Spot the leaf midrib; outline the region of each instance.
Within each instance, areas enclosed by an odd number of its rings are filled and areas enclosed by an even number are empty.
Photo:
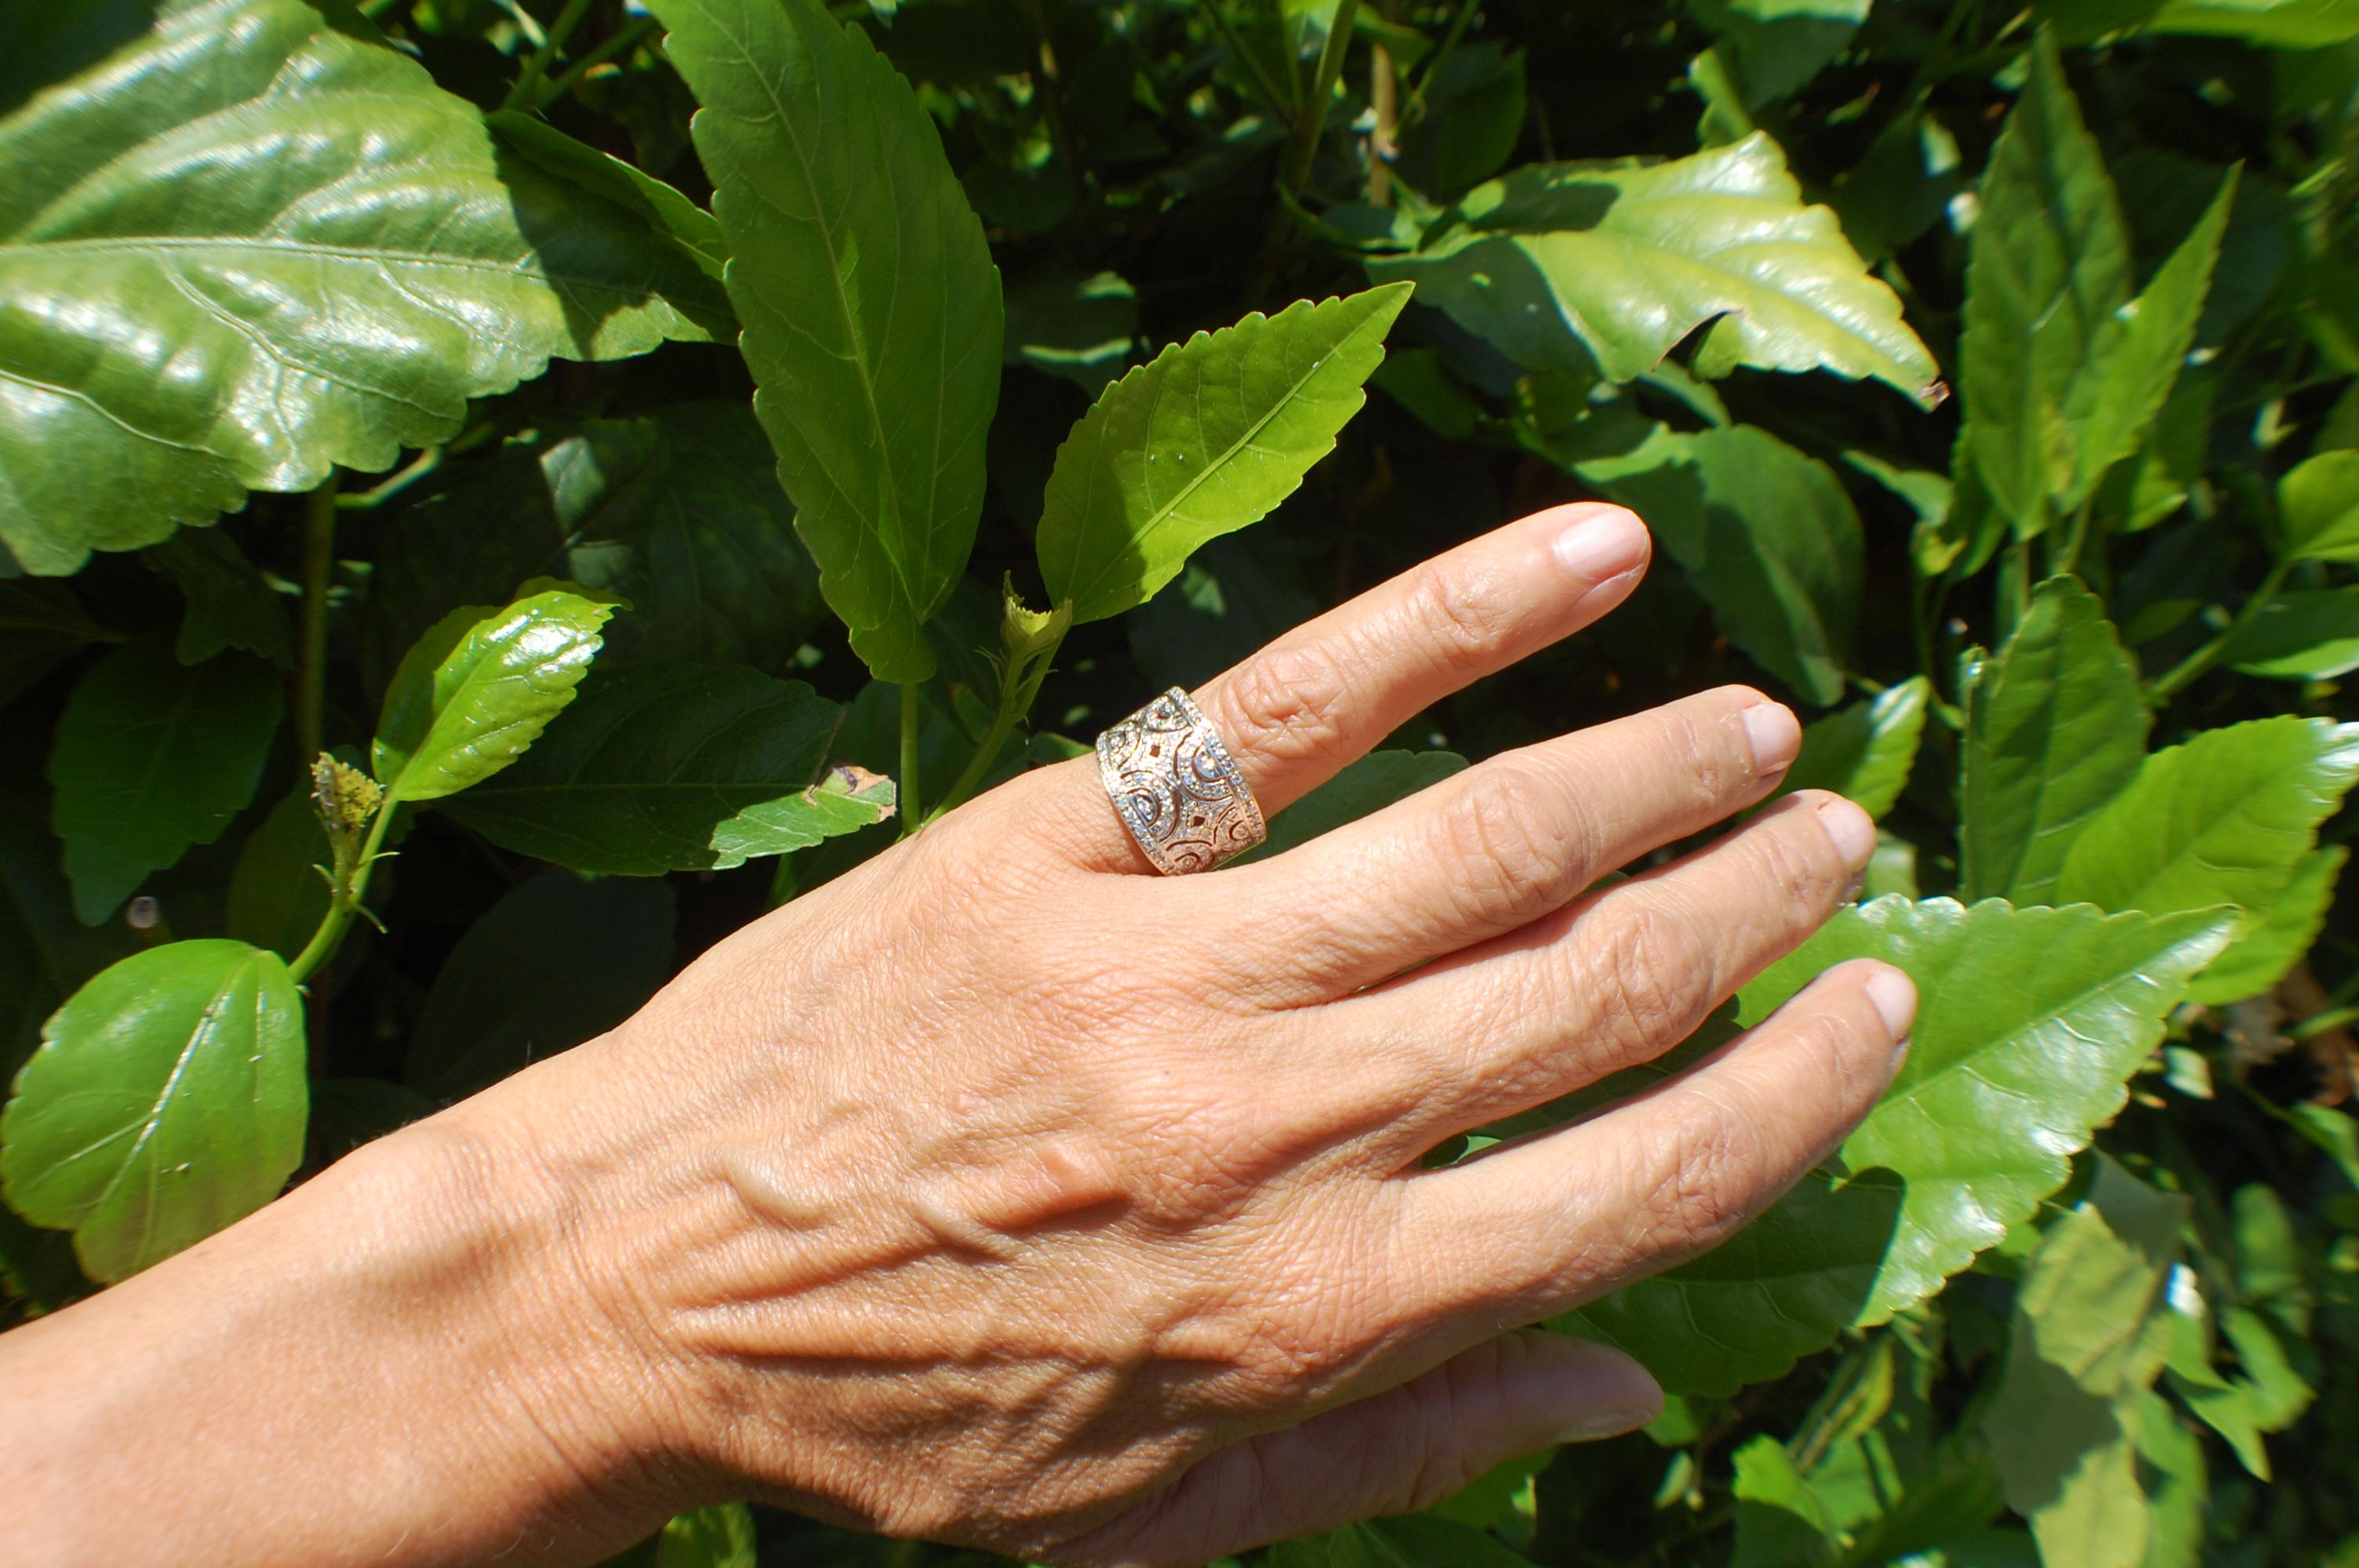
[[[1221,471],[1298,397],[1304,388],[1360,337],[1375,319],[1374,311],[1366,311],[1347,333],[1332,341],[1329,347],[1242,435],[1143,523],[1134,536],[1141,549],[1164,528],[1187,499]],[[1085,603],[1104,584],[1119,557],[1106,561],[1083,589],[1076,589],[1071,596],[1075,605]],[[1088,530],[1076,528],[1073,556],[1077,570]],[[1155,402],[1158,407],[1171,375],[1168,373],[1158,381]],[[1174,353],[1174,371],[1185,358],[1190,345],[1179,345]],[[1150,408],[1147,427],[1151,438],[1155,409]],[[1093,490],[1098,462],[1093,461]],[[1250,358],[1250,347],[1246,344],[1244,359]],[[1196,401],[1201,411],[1201,395]]]

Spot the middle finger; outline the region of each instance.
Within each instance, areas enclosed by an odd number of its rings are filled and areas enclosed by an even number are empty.
[[[1256,932],[1278,957],[1251,983],[1273,992],[1260,1000],[1286,1006],[1330,999],[1520,926],[1563,906],[1604,874],[1659,847],[1699,831],[1769,794],[1798,752],[1800,729],[1790,710],[1751,688],[1731,686],[1494,758],[1373,815],[1224,879],[1223,898],[1242,928]]]

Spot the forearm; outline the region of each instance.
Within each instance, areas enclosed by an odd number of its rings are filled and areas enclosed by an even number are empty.
[[[620,1428],[612,1413],[641,1403],[622,1346],[562,1298],[561,1206],[462,1114],[434,1119],[354,1154],[263,1212],[98,1297],[0,1337],[0,1481],[12,1500],[9,1532],[28,1560],[49,1563],[300,1564],[589,1562],[653,1529],[666,1512],[639,1431]]]

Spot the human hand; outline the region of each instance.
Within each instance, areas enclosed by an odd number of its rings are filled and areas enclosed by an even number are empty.
[[[569,1346],[568,1405],[533,1417],[583,1474],[637,1474],[660,1509],[752,1494],[838,1521],[1069,1563],[1181,1563],[1437,1500],[1506,1456],[1644,1423],[1661,1396],[1637,1365],[1602,1346],[1519,1329],[1713,1245],[1830,1152],[1890,1081],[1915,1004],[1905,976],[1866,961],[1832,971],[1751,1033],[1637,1100],[1438,1172],[1419,1163],[1434,1144],[1661,1054],[1839,905],[1875,845],[1866,815],[1836,796],[1802,793],[1695,854],[1595,892],[1599,879],[1768,795],[1799,744],[1794,716],[1754,690],[1730,687],[1499,757],[1288,853],[1206,877],[1155,877],[1111,808],[1090,758],[1027,773],[713,947],[622,1028],[425,1124],[548,1280],[516,1329]],[[1294,632],[1196,694],[1268,811],[1282,810],[1435,700],[1579,629],[1619,603],[1645,568],[1646,533],[1619,508],[1581,504],[1541,513],[1451,552]]]

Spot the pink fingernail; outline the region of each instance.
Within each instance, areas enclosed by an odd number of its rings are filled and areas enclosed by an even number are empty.
[[[1889,966],[1882,966],[1867,979],[1864,989],[1894,1041],[1905,1044],[1918,1010],[1918,994],[1913,982],[1905,973]]]
[[[1634,514],[1619,507],[1601,507],[1589,512],[1558,535],[1552,547],[1559,560],[1593,590],[1643,568],[1649,556],[1648,534]]]
[[[1877,836],[1874,822],[1859,806],[1841,796],[1829,796],[1817,807],[1821,821],[1848,868],[1856,871],[1866,866],[1876,849]]]
[[[1614,1406],[1591,1408],[1575,1414],[1560,1426],[1553,1439],[1558,1444],[1590,1442],[1615,1436],[1641,1429],[1654,1420],[1660,1411],[1660,1400],[1647,1407]]]
[[[1801,738],[1800,724],[1789,708],[1777,702],[1762,702],[1742,711],[1742,721],[1752,755],[1756,776],[1767,781],[1783,773],[1798,754]]]

